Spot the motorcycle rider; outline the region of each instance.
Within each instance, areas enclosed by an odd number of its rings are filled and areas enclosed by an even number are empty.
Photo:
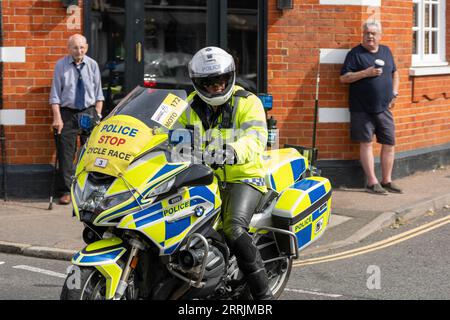
[[[206,150],[207,158],[214,160],[211,165],[222,181],[221,189],[223,224],[223,228],[228,245],[236,257],[238,265],[245,277],[254,300],[273,299],[268,283],[268,278],[260,254],[247,231],[253,214],[263,195],[267,190],[264,179],[265,171],[262,163],[261,156],[266,147],[268,134],[264,109],[258,97],[235,84],[236,74],[235,65],[233,57],[225,51],[217,47],[207,47],[198,51],[193,57],[188,66],[189,74],[195,90],[188,97],[189,106],[178,121],[184,126],[194,126],[207,141],[202,147]]]

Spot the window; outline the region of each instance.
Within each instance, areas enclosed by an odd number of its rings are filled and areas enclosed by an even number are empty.
[[[445,58],[445,0],[413,0],[413,18],[412,41],[412,62],[413,66],[423,66],[446,65]]]

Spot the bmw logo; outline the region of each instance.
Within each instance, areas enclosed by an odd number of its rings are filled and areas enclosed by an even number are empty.
[[[203,216],[204,212],[205,212],[205,208],[201,206],[199,206],[195,208],[194,213],[196,217],[200,217]]]

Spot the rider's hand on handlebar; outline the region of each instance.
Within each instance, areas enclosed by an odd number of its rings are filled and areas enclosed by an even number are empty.
[[[237,163],[237,158],[234,150],[231,146],[227,145],[223,145],[222,148],[213,148],[205,150],[204,157],[204,162],[210,166],[214,170],[219,169],[217,168],[222,167],[226,164],[231,165]]]

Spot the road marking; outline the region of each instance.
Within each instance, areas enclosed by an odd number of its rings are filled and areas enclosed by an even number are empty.
[[[44,274],[50,276],[61,278],[66,278],[67,275],[65,274],[55,272],[48,270],[43,269],[25,265],[17,265],[19,266],[15,266],[12,268],[18,269]]]
[[[3,265],[5,262],[0,261],[0,265]]]
[[[443,226],[450,223],[450,215],[419,227],[413,229],[403,233],[378,242],[372,244],[365,247],[362,247],[346,251],[332,255],[309,259],[301,261],[294,262],[293,265],[295,267],[303,266],[321,263],[334,261],[344,259],[356,256],[385,248],[397,244],[435,229]]]
[[[309,291],[297,289],[285,288],[285,291],[293,292],[297,293],[313,295],[329,297],[334,298],[344,297],[342,295],[336,294],[332,294],[324,293],[313,291]]]

